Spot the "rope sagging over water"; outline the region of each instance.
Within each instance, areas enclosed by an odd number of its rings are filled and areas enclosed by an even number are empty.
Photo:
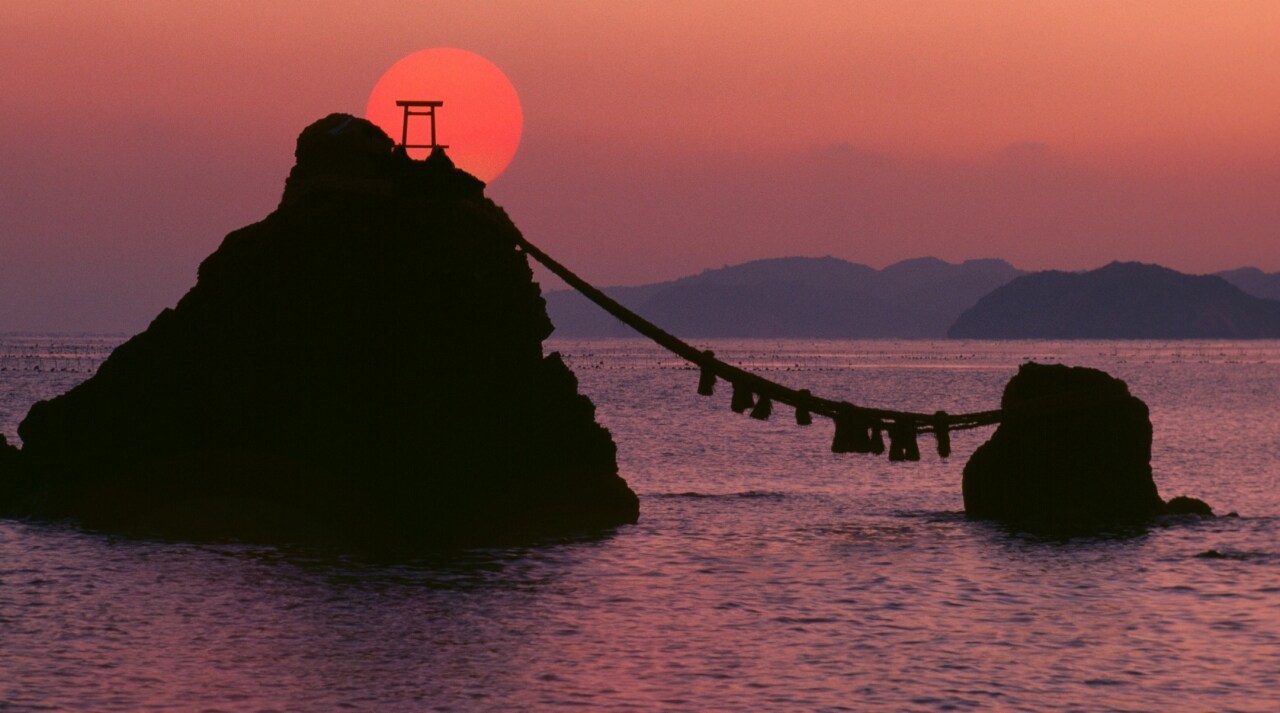
[[[535,246],[517,232],[515,238],[517,246],[602,309],[667,350],[699,367],[700,375],[697,392],[702,395],[712,395],[717,379],[729,382],[733,387],[732,409],[740,413],[750,410],[752,418],[769,418],[774,401],[795,407],[797,425],[809,425],[814,414],[832,419],[836,426],[832,451],[879,454],[888,451],[890,460],[919,460],[918,433],[934,433],[940,457],[950,456],[950,432],[994,425],[1001,422],[1003,413],[1000,409],[951,415],[944,411],[928,413],[872,408],[813,395],[808,389],[797,390],[736,367],[717,358],[712,351],[698,349],[653,324],[588,283]],[[887,450],[883,439],[886,432],[891,440]]]

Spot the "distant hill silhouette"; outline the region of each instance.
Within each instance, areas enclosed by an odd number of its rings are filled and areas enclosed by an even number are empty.
[[[716,269],[664,283],[604,289],[609,295],[676,335],[688,337],[925,338],[942,336],[960,313],[988,292],[1024,273],[1000,259],[972,260],[956,265],[932,257],[906,260],[880,270],[832,257],[788,257],[762,260]],[[559,337],[630,337],[636,334],[575,292],[565,290],[546,294],[548,312]]]
[[[1280,273],[1266,273],[1257,268],[1245,267],[1232,270],[1220,272],[1216,274],[1251,295],[1269,300],[1280,300]]]
[[[1119,338],[1280,338],[1280,303],[1247,294],[1218,275],[1191,276],[1152,264],[1114,262],[1100,269],[1081,273],[1050,271],[1024,275],[993,291],[961,315],[947,335],[956,338],[1046,338],[1063,339],[1086,338],[1106,339]]]

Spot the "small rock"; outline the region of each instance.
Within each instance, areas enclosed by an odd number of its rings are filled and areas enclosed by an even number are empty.
[[[1207,517],[1213,517],[1214,513],[1209,505],[1203,501],[1195,498],[1184,496],[1178,496],[1169,500],[1165,505],[1165,509],[1164,514],[1175,515],[1197,515]]]
[[[963,491],[966,514],[971,518],[997,520],[1028,531],[1086,533],[1141,522],[1168,512],[1212,513],[1206,504],[1191,498],[1177,498],[1169,507],[1160,499],[1151,471],[1152,428],[1146,404],[1129,393],[1126,383],[1097,369],[1026,363],[1008,383],[1001,400],[1005,418],[990,439],[976,450],[964,468]]]

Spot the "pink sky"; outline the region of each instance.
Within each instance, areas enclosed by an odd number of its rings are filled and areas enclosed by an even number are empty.
[[[372,85],[396,60],[419,49],[452,45],[484,55],[508,73],[524,104],[523,143],[509,169],[487,189],[532,240],[598,284],[636,284],[761,257],[828,254],[877,266],[928,254],[951,260],[1000,256],[1025,269],[1095,267],[1115,259],[1155,262],[1193,273],[1250,265],[1280,271],[1280,5],[1270,1],[984,2],[521,2],[92,2],[5,0],[0,12],[0,330],[138,330],[194,283],[196,266],[229,231],[264,217],[277,204],[300,128],[333,110],[362,114]]]

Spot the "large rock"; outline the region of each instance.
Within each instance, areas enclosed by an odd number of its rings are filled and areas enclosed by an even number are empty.
[[[1129,393],[1126,383],[1096,369],[1027,363],[1006,386],[1002,400],[1004,419],[989,441],[976,450],[964,468],[963,490],[966,513],[972,518],[998,520],[1031,531],[1082,532],[1140,522],[1167,512],[1187,512],[1181,498],[1173,509],[1166,508],[1153,481],[1151,464],[1152,429],[1146,404]]]
[[[264,220],[234,232],[200,265],[198,282],[173,309],[165,309],[145,331],[120,346],[92,378],[59,398],[36,404],[18,429],[24,443],[5,507],[11,514],[74,519],[100,528],[202,535],[354,541],[399,546],[505,542],[636,521],[638,500],[617,473],[615,445],[557,353],[543,357],[542,341],[553,330],[525,256],[515,248],[516,227],[483,193],[483,183],[455,168],[441,150],[425,161],[412,161],[371,123],[335,113],[302,132],[282,205]]]

